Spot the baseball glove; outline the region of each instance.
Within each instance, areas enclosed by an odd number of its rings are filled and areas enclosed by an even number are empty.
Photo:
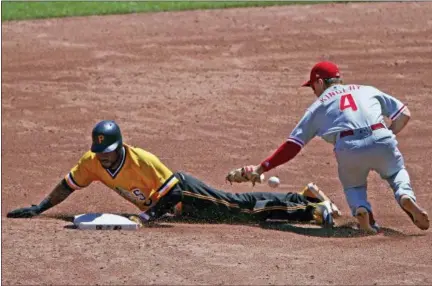
[[[228,173],[226,177],[226,181],[230,182],[232,184],[233,182],[238,183],[247,182],[251,182],[254,187],[257,182],[260,183],[264,180],[264,175],[257,172],[255,166],[244,166],[246,167],[239,168],[232,170]]]
[[[41,213],[40,208],[40,207],[36,205],[32,205],[31,207],[20,208],[9,212],[7,215],[8,218],[31,218],[31,217],[39,215]]]

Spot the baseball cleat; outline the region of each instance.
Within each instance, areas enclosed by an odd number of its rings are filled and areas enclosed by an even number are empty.
[[[355,217],[357,218],[360,230],[364,231],[369,234],[377,234],[379,231],[379,227],[372,219],[372,223],[371,220],[370,214],[371,215],[367,209],[363,207],[359,207],[356,211]]]
[[[333,217],[333,218],[337,218],[341,216],[341,212],[338,208],[322,190],[315,184],[311,182],[311,183],[307,184],[303,190],[302,190],[301,194],[307,197],[315,198],[321,201],[322,202],[329,202],[331,213]]]
[[[321,225],[324,227],[333,227],[334,223],[332,212],[330,206],[328,202],[323,202],[316,204],[313,214],[313,217],[316,223]]]
[[[419,229],[426,230],[429,228],[430,224],[427,212],[417,205],[417,203],[408,196],[406,195],[405,195],[401,197],[400,202],[402,209],[408,214],[410,218],[413,222]]]

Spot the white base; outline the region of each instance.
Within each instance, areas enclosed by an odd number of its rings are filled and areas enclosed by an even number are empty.
[[[90,213],[86,214],[82,214],[74,216],[74,224],[78,229],[89,230],[135,230],[139,228],[139,225],[125,217],[119,215],[104,213]]]

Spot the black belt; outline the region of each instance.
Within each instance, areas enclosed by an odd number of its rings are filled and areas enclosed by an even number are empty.
[[[354,130],[347,130],[340,132],[339,138],[342,138],[348,136],[354,135]],[[370,126],[371,130],[376,130],[386,128],[386,126],[382,123],[378,123]]]

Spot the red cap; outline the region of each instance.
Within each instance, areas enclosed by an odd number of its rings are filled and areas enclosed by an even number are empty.
[[[316,81],[317,79],[322,78],[320,79],[339,78],[340,76],[339,69],[336,64],[335,64],[331,62],[327,62],[323,61],[316,64],[315,65],[312,69],[310,75],[310,79],[301,86],[311,86],[311,83]]]

